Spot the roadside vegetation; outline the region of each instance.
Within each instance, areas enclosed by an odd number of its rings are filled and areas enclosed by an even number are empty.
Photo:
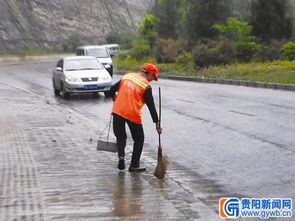
[[[281,61],[276,61],[258,63],[260,62],[240,63],[224,65],[209,66],[208,68],[194,68],[181,65],[174,63],[167,64],[159,63],[157,65],[160,70],[160,75],[168,75],[189,76],[196,77],[213,78],[224,79],[243,80],[263,82],[274,83],[291,84],[295,84],[295,61]],[[135,60],[127,59],[123,59],[114,58],[114,64],[118,69],[121,72],[138,71],[143,62],[153,62],[153,60],[146,60],[139,62]]]
[[[250,1],[248,15],[231,8],[231,0],[156,0],[153,9],[145,15],[141,24],[134,36],[120,35],[112,33],[108,36],[109,40],[118,42],[123,50],[114,59],[114,63],[120,71],[128,71],[137,70],[143,62],[151,61],[158,64],[161,74],[195,76],[202,77],[247,80],[291,84],[295,84],[295,42],[292,16],[294,12],[288,0],[258,0]]]
[[[244,80],[291,84],[295,84],[295,12],[295,5],[294,0],[172,0],[155,0],[153,8],[144,16],[142,21],[135,33],[121,33],[117,31],[111,32],[106,36],[106,43],[118,43],[122,51],[113,58],[114,65],[120,72],[137,71],[144,62],[154,62],[160,67],[160,74]],[[60,50],[40,49],[27,49],[16,51],[1,51],[0,55],[36,55],[66,53],[74,53],[76,47],[83,44],[88,44],[79,36],[70,36],[68,40],[63,43]]]

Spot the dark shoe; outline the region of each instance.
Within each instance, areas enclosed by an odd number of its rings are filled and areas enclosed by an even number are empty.
[[[124,170],[125,168],[125,162],[123,158],[121,158],[119,159],[118,168],[120,170]]]
[[[144,167],[139,167],[141,166],[135,167],[130,166],[129,169],[130,172],[142,172],[146,171],[146,168]]]

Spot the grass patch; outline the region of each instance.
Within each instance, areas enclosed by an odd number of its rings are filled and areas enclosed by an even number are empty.
[[[160,75],[173,75],[186,76],[203,77],[212,78],[227,79],[240,80],[255,81],[271,83],[291,84],[295,84],[295,60],[291,61],[278,61],[259,63],[240,63],[228,65],[218,66],[212,66],[208,68],[204,69],[194,69],[190,67],[182,67],[181,65],[173,64],[157,64],[160,71]],[[138,71],[143,62],[140,63],[130,58],[128,59],[130,60],[114,58],[114,65],[121,71]]]
[[[272,62],[258,63],[238,64],[234,64],[225,66],[217,66],[206,69],[201,70],[196,72],[194,76],[200,76],[214,78],[241,80],[255,81],[273,83],[291,84],[295,84],[295,61],[276,61]]]

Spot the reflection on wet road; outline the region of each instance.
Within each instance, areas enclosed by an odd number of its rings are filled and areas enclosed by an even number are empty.
[[[114,193],[113,202],[114,209],[113,211],[114,215],[120,217],[124,217],[129,216],[129,218],[136,218],[136,220],[144,220],[145,215],[144,214],[142,201],[143,201],[142,197],[143,187],[141,177],[137,174],[132,173],[128,180],[124,172],[119,172],[118,175],[115,189],[110,192]]]

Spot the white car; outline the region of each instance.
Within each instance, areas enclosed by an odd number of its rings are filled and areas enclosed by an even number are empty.
[[[116,55],[119,51],[120,48],[118,44],[104,44],[106,45],[101,45],[105,47],[106,47],[111,56],[112,57]]]
[[[111,76],[112,78],[113,74],[113,68],[112,59],[110,54],[106,47],[97,45],[91,45],[87,46],[81,46],[77,47],[76,51],[76,55],[79,56],[92,56],[96,57],[99,62],[105,67]]]
[[[61,96],[65,98],[69,98],[70,94],[79,93],[92,93],[96,95],[100,92],[104,92],[105,96],[109,96],[109,91],[112,84],[112,79],[108,72],[102,65],[95,57],[87,56],[73,56],[69,57],[65,57],[59,60],[54,71],[52,75],[53,86],[54,92],[56,96]]]

